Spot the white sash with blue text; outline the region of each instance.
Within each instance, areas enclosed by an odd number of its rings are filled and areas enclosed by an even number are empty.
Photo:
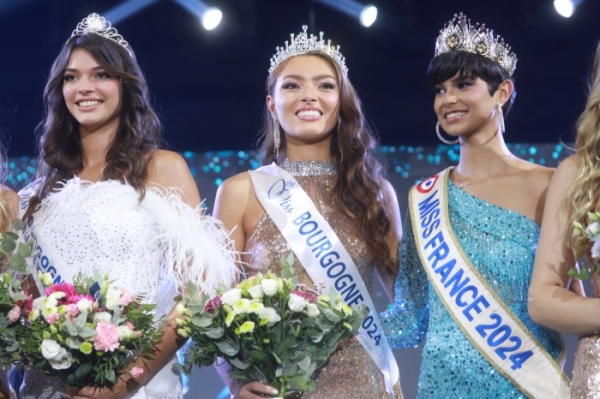
[[[317,209],[308,195],[290,174],[276,165],[272,164],[250,172],[255,192],[262,205],[282,234],[314,283],[324,285],[326,289],[335,288],[349,305],[365,304],[369,312],[357,334],[357,338],[378,366],[386,380],[386,389],[391,398],[402,397],[399,381],[399,371],[393,354],[385,336],[376,310],[365,285],[352,259],[331,227]]]
[[[442,302],[466,336],[482,355],[503,375],[530,398],[541,399],[555,398],[560,399],[569,398],[570,383],[558,364],[537,341],[529,331],[502,301],[471,263],[457,241],[451,227],[448,214],[447,191],[447,181],[451,167],[438,174],[425,180],[411,189],[409,196],[409,205],[414,234],[419,255],[431,283]]]

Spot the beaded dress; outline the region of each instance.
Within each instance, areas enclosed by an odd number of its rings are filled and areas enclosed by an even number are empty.
[[[116,284],[134,294],[143,295],[145,303],[157,303],[157,318],[166,315],[175,305],[173,299],[186,282],[194,282],[208,293],[214,293],[219,284],[229,284],[235,276],[234,254],[227,247],[228,235],[216,219],[203,215],[201,210],[193,208],[182,201],[178,191],[147,188],[145,196],[141,201],[138,192],[131,186],[116,181],[86,182],[74,177],[65,183],[63,187],[45,198],[24,233],[25,237],[33,236],[37,242],[38,255],[33,259],[37,270],[53,273],[55,280],[67,281],[79,271],[107,273]],[[178,373],[173,370],[174,358],[131,397],[135,399],[182,399],[183,395]],[[26,371],[20,398],[68,398],[59,380],[49,378],[37,371]],[[21,213],[26,209],[33,186],[21,190]]]
[[[575,356],[573,368],[573,376],[571,384],[571,399],[600,399],[600,335],[585,336],[580,338]],[[597,273],[593,273],[591,279],[593,291],[595,297],[600,297],[600,277]]]
[[[400,253],[400,266],[395,285],[395,302],[393,308],[381,314],[382,324],[391,346],[395,348],[417,346],[422,339],[427,338],[423,350],[419,382],[418,399],[479,398],[527,398],[524,394],[494,368],[468,340],[437,295],[428,279],[417,252],[410,216],[408,212],[404,225]],[[549,353],[555,359],[562,355],[562,346],[558,335],[533,323],[528,315],[527,304],[527,295],[539,232],[539,227],[534,221],[519,214],[484,201],[462,190],[449,180],[448,185],[449,218],[458,241],[474,266],[506,305]]]
[[[319,162],[311,161],[307,162],[285,161],[281,167],[289,172],[309,195],[317,208],[336,233],[354,261],[366,286],[371,288],[374,268],[373,256],[369,252],[366,245],[360,237],[358,226],[342,213],[333,194],[333,189],[337,179],[335,161]],[[350,338],[342,343],[322,368],[315,373],[316,391],[301,394],[302,399],[337,399],[346,398],[379,399],[386,395],[383,376],[370,356],[355,338]],[[244,261],[247,265],[247,271],[250,276],[260,272],[264,273],[268,270],[278,274],[282,271],[279,261],[281,255],[291,252],[289,245],[269,216],[265,213],[248,239]],[[312,281],[301,264],[296,260],[293,266],[295,274],[301,282],[312,285]]]

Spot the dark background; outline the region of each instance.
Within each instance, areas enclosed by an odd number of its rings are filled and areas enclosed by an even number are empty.
[[[379,9],[379,20],[369,29],[361,27],[357,20],[312,0],[213,0],[207,3],[218,6],[225,12],[223,22],[216,30],[209,32],[202,29],[196,18],[172,0],[160,0],[115,25],[132,47],[147,76],[156,107],[165,125],[165,138],[171,149],[198,151],[252,148],[261,121],[264,99],[264,85],[270,58],[275,48],[312,20],[315,33],[323,29],[326,37],[339,44],[346,58],[350,77],[362,98],[367,116],[377,130],[383,145],[436,145],[431,91],[425,81],[424,72],[431,57],[438,32],[455,12],[463,11],[475,22],[483,22],[505,38],[519,58],[515,75],[518,95],[514,109],[507,118],[506,140],[514,142],[545,142],[570,141],[575,120],[583,108],[587,89],[587,75],[600,33],[600,0],[583,0],[572,19],[564,19],[555,13],[551,0],[372,0]],[[50,65],[76,24],[91,12],[104,13],[122,1],[113,0],[0,0],[0,126],[11,156],[34,154],[34,129],[42,114],[41,96]]]

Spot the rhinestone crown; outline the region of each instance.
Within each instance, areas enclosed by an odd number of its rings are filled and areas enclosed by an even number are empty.
[[[118,32],[116,28],[112,27],[110,22],[103,17],[95,13],[92,13],[85,18],[77,25],[76,29],[72,32],[71,37],[76,36],[80,36],[93,33],[115,42],[121,46],[133,57],[132,53],[128,43]]]
[[[285,42],[285,47],[281,46],[276,47],[276,53],[272,56],[270,61],[271,65],[268,71],[270,73],[281,63],[287,59],[294,56],[315,52],[323,53],[328,55],[338,63],[343,72],[347,75],[348,69],[346,66],[344,56],[339,52],[340,46],[338,45],[334,47],[331,43],[331,39],[326,42],[323,38],[323,32],[320,32],[319,37],[312,34],[307,34],[308,25],[302,25],[303,32],[296,35],[291,34],[291,40]]]
[[[494,36],[493,30],[487,29],[484,24],[478,24],[472,25],[469,19],[462,13],[455,14],[453,19],[448,22],[440,32],[436,40],[435,49],[435,56],[454,50],[465,51],[481,55],[497,63],[511,75],[513,74],[516,69],[517,58],[515,53],[511,51],[510,46],[504,42],[503,38],[499,36]]]

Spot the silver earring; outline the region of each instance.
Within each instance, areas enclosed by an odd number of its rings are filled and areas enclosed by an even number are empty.
[[[437,136],[438,136],[439,140],[448,145],[453,145],[459,143],[459,139],[458,138],[455,140],[449,140],[443,137],[440,131],[440,125],[439,120],[436,124],[436,128],[435,128]]]
[[[279,153],[281,142],[281,135],[280,126],[278,120],[279,119],[275,116],[273,117],[274,129],[273,133],[274,135],[274,148],[276,159],[280,158],[279,157]]]
[[[498,108],[498,113],[499,127],[502,134],[504,134],[505,130],[505,125],[503,112],[502,107],[499,103]]]

